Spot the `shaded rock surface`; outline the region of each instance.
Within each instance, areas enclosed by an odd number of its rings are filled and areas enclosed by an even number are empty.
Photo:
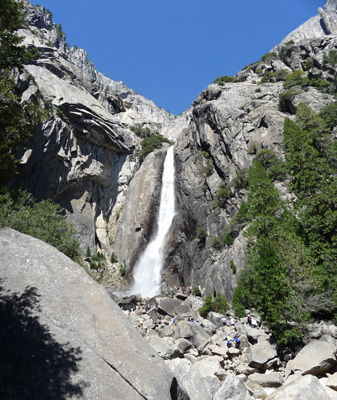
[[[2,383],[0,392],[13,394],[13,398],[24,398],[28,393],[30,398],[54,398],[55,393],[63,392],[64,398],[109,399],[177,399],[180,390],[173,375],[158,355],[135,330],[104,289],[92,280],[81,267],[55,249],[41,241],[5,228],[0,231],[0,249],[1,307],[6,313],[2,320],[3,325],[1,337],[10,341],[2,340],[2,372],[15,375],[14,386],[4,386],[6,379]],[[19,328],[23,330],[21,337],[23,343],[15,343],[11,341]],[[9,345],[12,351],[5,351]]]

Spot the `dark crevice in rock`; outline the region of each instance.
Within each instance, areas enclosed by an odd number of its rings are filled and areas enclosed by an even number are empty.
[[[105,363],[119,375],[122,379],[138,393],[143,399],[147,400],[147,398],[140,393],[135,386],[131,385],[133,384],[119,372],[116,367],[115,367],[106,360],[103,358],[102,358]]]
[[[330,35],[331,33],[326,26],[324,20],[322,19],[320,19],[320,25],[323,31],[326,35]]]

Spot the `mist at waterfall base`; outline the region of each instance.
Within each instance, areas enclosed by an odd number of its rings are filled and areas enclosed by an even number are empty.
[[[173,145],[168,150],[165,159],[162,180],[162,185],[158,221],[158,229],[154,236],[150,241],[134,267],[134,278],[130,293],[136,294],[140,293],[144,297],[152,297],[160,293],[161,275],[164,260],[163,253],[167,234],[171,225],[175,212],[174,172],[174,164]]]

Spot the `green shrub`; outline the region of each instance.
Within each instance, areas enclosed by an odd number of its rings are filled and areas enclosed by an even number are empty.
[[[119,271],[120,275],[123,277],[127,276],[126,275],[126,268],[124,266],[120,266]]]
[[[202,293],[201,295],[201,291],[199,287],[198,286],[194,286],[192,290],[192,294],[195,296],[197,296],[201,297]]]
[[[86,257],[91,257],[91,251],[89,246],[87,246],[86,255]]]
[[[224,238],[225,243],[229,246],[233,245],[234,241],[232,237],[228,232],[225,236],[225,240]]]
[[[328,55],[324,57],[323,62],[330,65],[335,66],[337,65],[337,51],[331,50]]]
[[[276,59],[278,58],[278,54],[275,52],[270,52],[265,54],[261,57],[261,61],[265,63],[269,62],[272,59]]]
[[[212,243],[212,247],[216,249],[220,249],[222,247],[223,243],[221,238],[217,235],[215,236],[214,237]]]
[[[332,130],[337,124],[337,102],[333,102],[323,107],[319,113],[319,115],[328,127],[328,128]]]
[[[237,173],[235,177],[231,180],[230,185],[232,187],[236,189],[236,190],[245,189],[247,188],[248,184],[248,169],[246,168],[241,168]]]
[[[308,85],[308,78],[303,76],[303,71],[299,70],[295,70],[294,72],[288,75],[287,76],[283,85],[285,89],[290,89],[295,86],[303,87]]]
[[[236,274],[237,269],[235,264],[234,263],[232,259],[230,262],[230,266],[233,272],[233,274]]]
[[[204,318],[206,318],[209,312],[215,312],[224,314],[230,309],[228,301],[221,293],[218,293],[218,294],[214,300],[213,300],[211,295],[209,294],[206,298],[203,305],[199,310],[199,314]]]
[[[90,267],[90,269],[97,270],[98,270],[98,266],[99,268],[98,263],[97,265],[94,261],[90,261],[89,263]]]
[[[209,312],[214,311],[215,311],[214,302],[211,295],[209,294],[210,295],[206,296],[204,303],[199,309],[199,313],[201,317],[206,318]]]
[[[230,309],[229,303],[226,297],[224,296],[220,293],[218,293],[214,301],[214,307],[216,312],[224,314],[225,313]]]
[[[233,83],[237,82],[237,79],[234,77],[229,76],[225,75],[220,77],[219,77],[214,80],[213,83],[215,83],[221,86],[222,86],[226,83]]]
[[[148,127],[144,128],[143,128],[139,126],[133,126],[129,128],[132,131],[138,136],[142,138],[150,137],[151,135],[156,134],[157,136],[158,132],[152,132]]]
[[[154,134],[148,137],[147,137],[142,140],[141,145],[142,149],[139,155],[139,160],[141,164],[146,157],[146,156],[152,152],[156,149],[160,149],[162,147],[162,143],[167,142],[167,143],[171,143],[169,139],[165,138],[163,135],[159,134]]]
[[[113,251],[111,254],[110,261],[112,264],[115,263],[119,262],[118,261],[117,257]]]
[[[255,91],[257,93],[261,92],[261,88],[256,88]]]
[[[94,261],[98,261],[106,259],[105,258],[105,257],[101,252],[97,252],[97,254],[93,256],[92,255],[92,260]]]
[[[195,237],[200,240],[205,240],[207,236],[207,231],[202,227],[198,227],[196,228]]]
[[[279,57],[282,58],[285,53],[285,52],[287,49],[288,48],[295,43],[294,42],[292,39],[291,41],[288,41],[287,44],[286,42],[284,46],[282,46],[279,52]]]
[[[295,96],[298,94],[302,93],[304,91],[300,88],[295,88],[295,87],[292,89],[286,90],[280,93],[279,95],[279,99],[278,108],[280,111],[287,112],[291,112],[292,102]]]
[[[207,176],[211,175],[213,171],[213,161],[209,153],[205,151],[200,151],[198,155],[198,159],[201,160],[202,160],[203,164],[202,172]]]
[[[221,184],[218,191],[215,196],[215,206],[222,208],[225,208],[227,204],[228,199],[234,196],[232,192],[228,187],[223,184]]]
[[[0,197],[0,228],[7,227],[14,229],[20,232],[42,240],[48,243],[78,263],[82,263],[81,252],[79,243],[75,236],[76,232],[74,228],[67,220],[61,207],[50,200],[36,201],[28,192],[21,190],[3,193]]]
[[[314,59],[315,58],[311,57],[309,58],[304,62],[303,67],[305,71],[309,70],[314,67]]]

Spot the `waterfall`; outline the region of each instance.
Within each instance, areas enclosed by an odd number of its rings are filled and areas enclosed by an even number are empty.
[[[165,244],[165,240],[175,214],[174,172],[174,164],[173,145],[168,149],[165,160],[162,181],[162,186],[159,211],[158,224],[158,230],[151,240],[135,265],[134,270],[134,281],[132,286],[130,292],[136,294],[141,293],[143,297],[152,297],[160,293],[161,275],[163,264],[163,252]]]

